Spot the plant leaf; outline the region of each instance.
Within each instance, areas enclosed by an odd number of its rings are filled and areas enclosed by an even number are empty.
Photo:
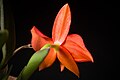
[[[11,65],[5,76],[4,76],[2,80],[8,80],[8,78],[12,69],[13,66]]]
[[[0,33],[0,48],[2,52],[2,48],[3,46],[6,42],[8,38],[8,31],[6,30],[1,30]],[[4,62],[5,62],[5,58],[6,54],[4,50],[2,53],[3,57],[2,55],[2,61],[0,63],[0,69],[3,68]]]
[[[28,80],[29,78],[39,66],[44,59],[48,53],[50,49],[50,47],[46,47],[48,48],[45,48],[41,50],[40,50],[33,54],[29,61],[27,65],[24,69],[22,73],[20,74],[21,76],[21,78],[19,77],[20,78],[16,80]],[[46,45],[45,44],[45,46],[46,46]]]
[[[4,44],[7,40],[8,36],[8,31],[6,30],[0,30],[0,48],[1,50]]]
[[[4,68],[0,69],[0,80],[2,80],[3,79],[5,75],[7,75],[8,70],[8,66],[7,64]]]
[[[7,29],[9,33],[8,39],[6,43],[6,50],[5,63],[4,65],[6,65],[10,58],[12,57],[14,49],[15,49],[15,44],[16,40],[15,35],[15,28],[14,19],[10,4],[9,0],[4,0],[3,3],[3,13],[5,14],[2,15],[4,19],[2,20],[4,20],[3,23],[4,29]]]
[[[26,65],[22,70],[17,78],[17,80],[22,80],[21,77],[22,79],[22,74],[24,70],[26,67]]]
[[[3,61],[2,59],[3,63],[2,61],[2,66],[5,67],[9,59],[12,57],[13,51],[15,48],[15,28],[14,19],[12,13],[11,7],[9,3],[10,3],[9,0],[3,0],[5,1],[1,0],[0,1],[0,29],[2,30],[6,30],[4,29],[8,30],[9,34],[8,39],[6,42],[7,43],[3,46],[2,50],[3,50],[2,54],[3,52]]]

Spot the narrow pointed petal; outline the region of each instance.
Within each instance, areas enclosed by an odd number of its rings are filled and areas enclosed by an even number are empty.
[[[57,56],[60,62],[69,70],[79,77],[79,70],[76,63],[75,62],[73,58],[69,52],[64,48],[60,46],[58,53],[57,51]]]
[[[48,54],[42,63],[40,64],[39,69],[40,70],[42,70],[46,68],[51,66],[54,62],[56,58],[56,54],[54,48],[51,48]]]
[[[93,59],[90,53],[85,46],[82,38],[80,38],[82,37],[76,34],[71,34],[73,35],[69,35],[66,40],[65,44],[63,45],[68,51],[69,49],[69,51],[73,57],[75,61],[81,62],[92,61],[93,63]]]
[[[71,16],[70,9],[68,4],[65,4],[60,10],[57,15],[54,22],[52,33],[52,38],[55,44],[56,42],[56,44],[59,43],[57,44],[62,44],[64,41],[69,31],[71,20]]]
[[[62,64],[60,64],[61,72],[64,70],[64,65]]]
[[[31,43],[34,50],[37,51],[43,46],[48,43],[52,43],[52,40],[48,37],[43,34],[34,26],[31,30],[32,38]]]

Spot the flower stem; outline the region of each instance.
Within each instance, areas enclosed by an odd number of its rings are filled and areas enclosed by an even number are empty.
[[[17,53],[19,50],[27,48],[32,48],[31,44],[29,44],[21,46],[14,50],[13,55]]]

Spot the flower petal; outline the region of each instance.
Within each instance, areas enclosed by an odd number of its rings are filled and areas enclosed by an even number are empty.
[[[32,38],[31,43],[34,50],[37,51],[43,46],[48,43],[52,43],[52,40],[48,37],[43,34],[34,26],[33,27],[31,30]]]
[[[42,70],[46,68],[51,66],[54,62],[56,58],[56,54],[54,48],[51,48],[48,54],[42,63],[40,64],[39,69],[40,70]]]
[[[62,64],[60,64],[61,72],[64,70],[64,65]]]
[[[61,63],[62,64],[69,70],[79,77],[79,70],[76,63],[75,62],[73,58],[69,52],[63,47],[60,46],[58,53],[57,51],[57,56],[59,60]]]
[[[82,37],[76,34],[71,34],[73,35],[69,35],[66,40],[66,41],[63,45],[71,54],[75,60],[76,61],[80,62],[91,61],[93,62],[93,59],[90,53],[85,46],[83,41]]]
[[[52,33],[52,38],[55,44],[56,43],[62,44],[64,41],[69,31],[71,20],[71,16],[70,9],[68,4],[65,4],[60,10],[57,15],[54,22]]]

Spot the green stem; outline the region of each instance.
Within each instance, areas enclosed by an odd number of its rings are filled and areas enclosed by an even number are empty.
[[[32,48],[31,45],[32,44],[29,44],[21,46],[14,50],[13,55],[14,55],[20,50],[26,48]]]

